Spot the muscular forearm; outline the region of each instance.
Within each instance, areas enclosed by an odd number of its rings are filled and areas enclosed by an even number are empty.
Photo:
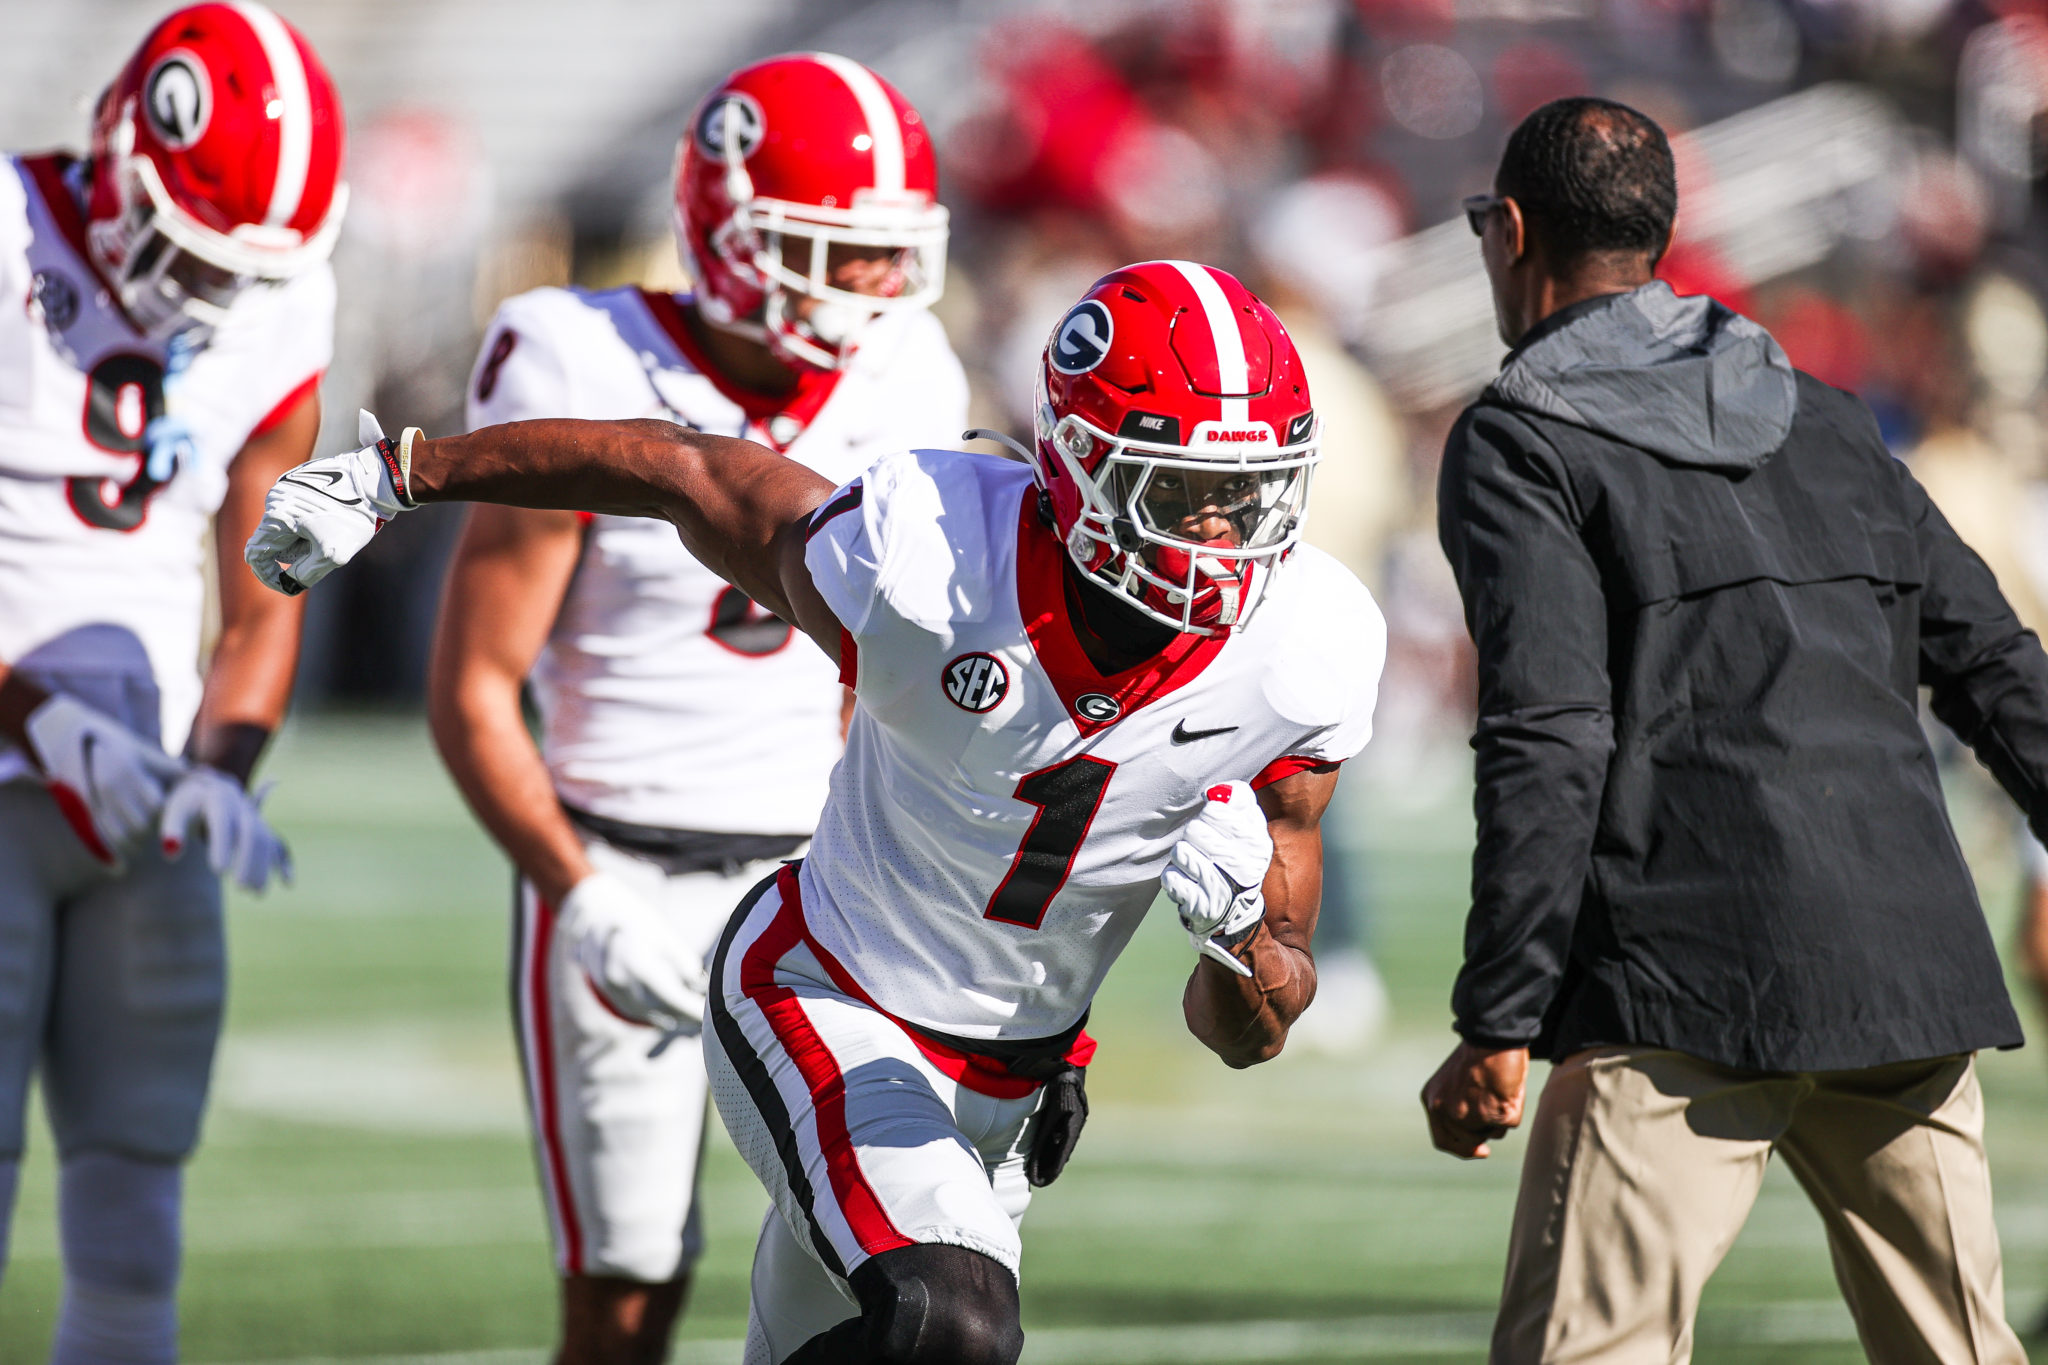
[[[1184,990],[1184,1016],[1191,1032],[1230,1066],[1241,1068],[1268,1060],[1282,1050],[1288,1030],[1315,997],[1316,973],[1310,949],[1321,896],[1321,847],[1319,833],[1275,827],[1275,854],[1261,888],[1268,904],[1265,918],[1233,954],[1253,972],[1247,978],[1206,957],[1199,958]]]
[[[790,525],[821,503],[834,487],[826,478],[753,442],[704,434],[658,420],[611,422],[541,420],[487,427],[466,435],[413,442],[409,492],[420,502],[464,500],[533,508],[560,508],[662,518],[674,523],[692,556],[780,616],[786,609],[785,589],[772,570],[778,561],[774,546]]]
[[[279,603],[287,610],[224,631],[209,666],[202,703],[187,746],[188,756],[247,783],[271,735],[281,723],[289,701],[296,665],[301,614],[296,602]]]
[[[1314,998],[1316,978],[1313,960],[1306,950],[1280,942],[1263,922],[1234,954],[1252,970],[1252,977],[1241,977],[1206,957],[1199,959],[1184,989],[1183,1012],[1189,1031],[1230,1066],[1241,1069],[1271,1059],[1281,1051],[1289,1028]]]
[[[430,702],[429,721],[435,743],[466,801],[497,843],[549,904],[559,906],[570,889],[592,871],[581,841],[562,812],[546,767],[523,724],[514,683],[509,690],[477,684],[435,695]]]

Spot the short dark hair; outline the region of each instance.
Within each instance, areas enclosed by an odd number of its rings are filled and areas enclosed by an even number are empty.
[[[1496,194],[1516,199],[1534,237],[1553,261],[1563,263],[1591,254],[1614,252],[1660,256],[1668,242],[1678,203],[1673,154],[1664,132],[1651,118],[1626,105],[1595,97],[1572,97],[1549,102],[1528,115],[1510,136],[1496,175]]]

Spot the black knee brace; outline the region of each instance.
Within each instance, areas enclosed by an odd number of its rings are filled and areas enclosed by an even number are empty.
[[[1017,1282],[1006,1268],[982,1254],[947,1245],[918,1245],[879,1254],[861,1265],[849,1280],[863,1311],[860,1318],[813,1339],[787,1359],[786,1365],[1016,1365],[1023,1345]]]

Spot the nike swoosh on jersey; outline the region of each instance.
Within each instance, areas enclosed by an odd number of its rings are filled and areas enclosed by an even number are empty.
[[[1192,731],[1186,730],[1184,720],[1177,722],[1171,734],[1172,743],[1179,745],[1235,731],[1241,727],[1235,725],[1210,729]]]
[[[361,504],[362,498],[343,499],[319,486],[305,481],[305,477],[314,476],[325,476],[332,480],[338,480],[341,476],[339,471],[308,471],[306,476],[285,476],[279,481],[292,483],[309,489],[343,505],[354,506]]]

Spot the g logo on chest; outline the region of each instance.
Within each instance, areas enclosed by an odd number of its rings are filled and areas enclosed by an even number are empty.
[[[1003,701],[1011,687],[1007,669],[1001,660],[987,653],[973,652],[955,657],[942,668],[942,688],[950,701],[964,710],[976,714],[990,712]]]
[[[1075,699],[1074,710],[1084,718],[1095,723],[1104,723],[1114,720],[1120,715],[1121,705],[1115,698],[1101,693],[1086,693]]]

